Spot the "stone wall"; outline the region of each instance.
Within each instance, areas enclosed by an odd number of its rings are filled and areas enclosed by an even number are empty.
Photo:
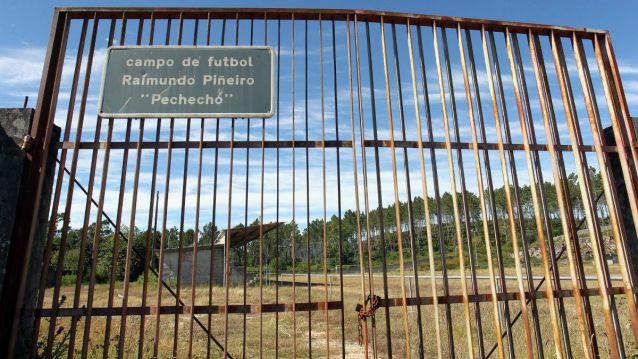
[[[20,186],[24,159],[24,153],[20,147],[24,137],[28,132],[33,113],[33,109],[0,109],[0,293],[3,287],[6,268],[6,263],[10,245],[15,213]]]

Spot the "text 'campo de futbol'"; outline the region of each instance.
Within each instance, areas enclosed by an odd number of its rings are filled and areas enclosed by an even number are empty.
[[[207,94],[200,96],[187,96],[180,94],[176,96],[165,96],[161,93],[141,94],[142,98],[150,98],[151,104],[159,104],[204,105],[223,104],[224,98],[233,97],[233,94],[226,91],[221,86],[227,87],[232,86],[252,86],[256,83],[254,77],[237,75],[228,76],[213,74],[204,74],[197,76],[171,76],[165,77],[149,76],[145,73],[139,76],[126,74],[122,76],[121,86],[193,86],[197,84],[205,86],[218,87],[217,93],[213,95]],[[245,58],[238,58],[231,56],[218,57],[210,56],[204,62],[198,58],[188,57],[177,62],[169,58],[130,58],[125,61],[126,68],[147,68],[159,70],[181,66],[185,68],[194,67],[223,68],[253,68],[253,62],[252,55]]]

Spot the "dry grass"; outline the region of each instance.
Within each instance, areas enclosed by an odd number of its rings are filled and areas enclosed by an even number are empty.
[[[242,357],[243,349],[247,358],[259,357],[260,350],[264,358],[281,357],[306,357],[310,356],[309,337],[313,357],[341,357],[343,350],[348,358],[363,358],[363,347],[359,347],[355,306],[361,299],[361,278],[345,276],[343,284],[345,348],[342,348],[341,310],[323,311],[314,311],[309,322],[308,312],[280,313],[248,314],[246,318],[245,344],[244,346],[243,314],[229,314],[227,351],[236,358]],[[158,349],[159,358],[172,358],[174,340],[176,336],[177,357],[186,357],[188,353],[190,314],[179,315],[176,328],[174,315],[161,315]],[[452,328],[454,335],[454,352],[464,358],[468,351],[463,305],[451,305]],[[403,326],[404,320],[401,307],[391,307],[390,312],[392,351],[398,357],[405,356],[406,344]],[[422,306],[423,337],[426,357],[436,355],[435,314],[432,306]],[[101,357],[104,349],[106,317],[93,317],[90,330],[89,349],[90,357]],[[141,316],[129,316],[127,321],[124,349],[125,357],[138,357]],[[566,297],[565,305],[569,326],[571,346],[575,357],[583,357],[574,300]],[[554,356],[554,346],[546,300],[538,300],[538,308],[545,355],[549,357]],[[493,307],[489,302],[480,304],[480,311],[484,346],[487,352],[495,342]],[[617,296],[618,314],[628,355],[636,353],[636,344],[632,335],[624,296]],[[608,357],[605,329],[600,298],[591,297],[596,332],[603,357]],[[339,278],[333,278],[332,286],[311,286],[310,301],[323,301],[327,289],[330,300],[340,300]],[[152,357],[155,337],[156,316],[145,316],[143,357]],[[386,353],[385,309],[379,309],[376,316],[376,345],[382,358]],[[208,343],[206,333],[194,323],[193,336],[193,357],[206,358]],[[409,307],[407,319],[409,326],[411,352],[418,356],[417,307]],[[526,344],[521,319],[513,327],[513,344],[517,356],[524,356]],[[108,357],[115,357],[119,338],[120,318],[113,316]],[[214,314],[211,318],[211,332],[220,342],[224,342],[224,315]],[[449,357],[444,305],[439,305],[439,320],[443,342],[443,357]],[[96,285],[94,307],[107,307],[108,285]],[[141,306],[141,283],[132,283],[130,289],[129,306]],[[229,288],[229,303],[243,304],[243,287]],[[197,286],[196,291],[196,305],[208,304],[208,286]],[[259,286],[252,286],[246,292],[246,303],[258,304],[260,300]],[[279,287],[279,303],[292,303],[292,287]],[[295,293],[297,302],[308,302],[308,287],[299,282]],[[263,285],[263,303],[275,303],[275,287]],[[389,283],[389,297],[401,297],[400,279],[391,279]],[[478,355],[478,340],[473,306],[470,306],[474,351]],[[213,304],[221,305],[224,301],[224,288],[212,287]],[[73,306],[73,287],[62,287],[61,294],[67,297],[64,307]],[[79,355],[85,321],[79,320],[75,349]],[[419,287],[422,296],[431,296],[430,279],[421,279]],[[152,306],[156,305],[157,283],[152,283],[146,302]],[[167,290],[162,291],[162,305],[175,305],[175,300]],[[118,284],[115,291],[114,306],[121,306],[122,285]],[[460,281],[450,280],[451,294],[461,294]],[[191,287],[182,288],[180,296],[184,302],[190,303]],[[520,303],[512,300],[508,306],[512,317],[520,310]],[[478,289],[479,293],[489,293],[489,281],[481,280]],[[45,341],[49,320],[43,319],[40,336]],[[211,357],[219,358],[223,353],[211,342]],[[67,318],[58,319],[58,325],[68,329],[71,320]],[[86,305],[86,285],[80,297],[80,306]],[[46,292],[45,307],[50,307],[52,290]],[[517,281],[508,281],[509,292],[515,290]],[[208,315],[197,315],[206,326],[208,322]],[[323,278],[317,275],[311,281],[323,284]],[[375,288],[382,288],[380,278],[375,277]],[[373,346],[372,329],[369,325],[371,351]],[[299,275],[297,281],[306,281],[306,275]],[[438,280],[440,295],[442,281]],[[567,290],[571,283],[564,281]],[[449,274],[459,274],[457,269]],[[293,315],[296,323],[293,331]],[[589,282],[593,288],[596,282]]]

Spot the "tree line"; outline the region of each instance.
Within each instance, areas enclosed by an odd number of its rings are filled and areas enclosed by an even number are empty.
[[[357,213],[349,208],[340,215],[334,214],[326,222],[325,240],[328,269],[332,270],[340,264],[351,266],[358,264],[358,242],[357,217],[361,226],[366,260],[369,238],[373,263],[380,264],[385,251],[386,261],[390,264],[397,262],[398,254],[397,232],[401,230],[405,260],[410,260],[412,240],[417,260],[425,259],[427,255],[427,240],[425,223],[424,198],[417,196],[411,200],[399,203],[400,229],[396,229],[395,205],[373,209],[368,213]],[[291,271],[293,262],[292,248],[294,240],[296,270],[323,270],[324,218],[314,218],[303,228],[298,223],[288,222],[265,234],[262,241],[263,262],[266,271]],[[159,249],[162,231],[135,228],[131,239],[129,227],[122,226],[117,234],[109,222],[105,221],[100,225],[95,272],[97,282],[108,282],[112,273],[119,282],[124,279],[127,241],[132,240],[130,280],[135,281],[143,272],[147,245]],[[434,252],[452,258],[458,255],[454,221],[453,194],[445,191],[438,199],[433,196],[427,198],[432,229]],[[79,268],[83,267],[82,280],[89,280],[96,224],[92,223],[85,232],[83,228],[68,228],[63,268],[66,280],[74,282]],[[469,256],[467,243],[470,237],[475,251],[472,256],[484,258],[486,251],[479,194],[469,191],[462,193],[458,190],[457,197],[465,255]],[[504,253],[512,253],[512,245],[508,228],[505,186],[493,190],[494,203],[492,207],[490,192],[485,188],[484,196],[489,214],[487,219],[492,243],[496,243],[495,229],[499,227],[499,240]],[[521,205],[514,207],[516,220],[523,222],[523,234],[517,224],[517,234],[534,247],[537,238],[531,187],[524,185],[517,188],[510,186],[511,198]],[[545,210],[550,220],[551,236],[562,235],[556,189],[553,183],[546,182],[542,185],[545,201]],[[231,262],[255,270],[259,267],[260,241],[255,239],[244,248],[232,249]],[[192,247],[196,234],[193,228],[181,230],[176,225],[165,231],[165,248]],[[575,222],[584,218],[584,206],[581,198],[576,174],[572,173],[566,178]],[[198,246],[208,246],[215,242],[220,230],[216,223],[209,222],[202,227],[197,236]],[[61,225],[64,215],[59,213],[54,238],[50,265],[55,267],[60,253]],[[595,195],[602,191],[601,173],[593,168],[589,169]],[[599,220],[604,224],[608,217],[605,201],[599,201],[596,208]],[[250,225],[258,225],[260,220],[256,219]]]

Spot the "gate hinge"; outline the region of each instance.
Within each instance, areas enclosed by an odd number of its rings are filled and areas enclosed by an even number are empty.
[[[23,139],[23,141],[20,147],[22,150],[27,152],[31,150],[34,140],[34,138],[29,135],[25,135]]]

